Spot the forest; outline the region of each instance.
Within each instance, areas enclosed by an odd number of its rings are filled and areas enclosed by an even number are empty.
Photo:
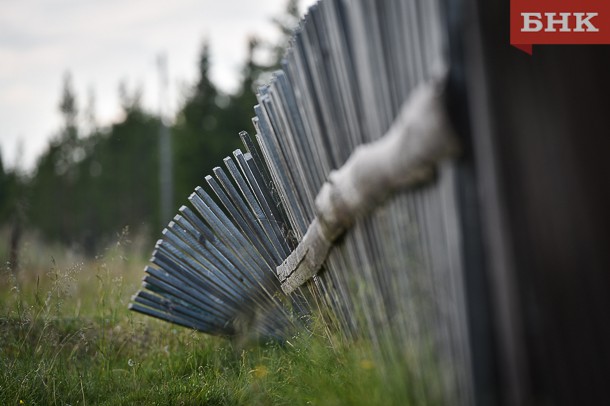
[[[118,90],[123,119],[100,128],[89,110],[80,105],[80,97],[74,90],[72,72],[65,72],[57,106],[63,123],[38,159],[34,169],[28,173],[4,166],[0,155],[0,229],[7,230],[11,267],[17,267],[19,246],[24,232],[34,233],[44,241],[60,244],[87,256],[95,256],[125,229],[152,242],[170,218],[162,218],[160,204],[160,135],[163,122],[158,113],[143,108],[141,101],[142,89],[129,89],[121,83]],[[214,50],[203,40],[197,68],[198,78],[191,84],[173,118],[168,120],[172,168],[168,172],[172,175],[170,196],[173,213],[214,168],[222,164],[222,159],[241,146],[238,135],[240,131],[253,132],[252,118],[256,89],[279,65],[290,34],[299,19],[298,1],[288,1],[285,13],[271,21],[282,34],[275,44],[264,42],[253,36],[247,39],[249,52],[242,66],[239,89],[232,94],[224,94],[210,79],[210,61]],[[265,62],[258,62],[256,56],[262,52],[269,56]]]

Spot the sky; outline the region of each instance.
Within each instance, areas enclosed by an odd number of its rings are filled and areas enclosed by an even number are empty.
[[[143,89],[142,104],[149,110],[158,112],[160,103],[158,57],[164,54],[167,61],[168,83],[166,105],[171,116],[183,98],[184,89],[196,79],[197,63],[204,39],[210,43],[212,80],[225,92],[234,91],[238,83],[239,70],[246,56],[248,36],[253,35],[270,40],[277,38],[278,33],[271,20],[285,11],[286,0],[4,0],[0,0],[0,149],[5,167],[16,167],[30,171],[49,139],[59,131],[61,118],[58,107],[65,73],[70,71],[80,111],[84,110],[93,94],[95,115],[98,125],[105,126],[120,118],[119,84],[122,80],[132,90],[138,87]],[[300,0],[303,11],[316,0]]]

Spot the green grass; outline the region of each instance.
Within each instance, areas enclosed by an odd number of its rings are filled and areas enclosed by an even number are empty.
[[[86,261],[58,249],[48,251],[42,246],[31,245],[18,276],[5,266],[0,276],[0,404],[5,405],[138,405],[368,405],[407,404],[410,398],[404,381],[390,382],[383,378],[366,342],[346,344],[343,340],[321,333],[325,329],[314,327],[310,332],[303,332],[284,345],[270,344],[239,348],[226,340],[212,337],[127,311],[128,298],[138,289],[144,263],[120,242],[97,259]]]

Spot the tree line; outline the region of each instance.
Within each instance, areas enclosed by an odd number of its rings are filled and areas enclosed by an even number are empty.
[[[0,227],[9,228],[11,252],[25,229],[36,230],[43,239],[80,249],[86,254],[93,255],[114,239],[123,228],[129,227],[131,233],[142,233],[154,240],[163,226],[160,216],[159,155],[159,135],[161,120],[158,114],[145,110],[141,104],[139,91],[130,91],[124,86],[119,87],[123,119],[106,127],[97,127],[93,115],[80,111],[70,74],[65,74],[59,105],[63,124],[39,158],[32,173],[25,175],[4,166],[0,157]],[[198,63],[198,77],[191,86],[169,129],[172,147],[174,198],[173,206],[177,209],[197,185],[201,185],[206,175],[235,149],[241,147],[238,134],[242,130],[253,132],[251,119],[256,99],[254,88],[262,76],[278,66],[290,31],[298,20],[298,0],[289,0],[285,15],[273,20],[284,35],[278,44],[263,43],[254,38],[249,39],[249,51],[242,69],[239,88],[234,94],[225,94],[212,82],[209,75],[211,50],[207,43],[203,45]],[[271,48],[273,55],[269,63],[256,63],[255,53],[264,47]]]

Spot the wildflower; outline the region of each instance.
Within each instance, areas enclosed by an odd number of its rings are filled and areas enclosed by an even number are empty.
[[[135,361],[134,360],[130,358],[128,361],[128,365],[131,367],[133,367],[135,365]]]
[[[19,402],[20,405],[22,405],[26,403],[24,401],[20,399]]]
[[[256,378],[261,378],[265,377],[268,373],[268,368],[263,365],[258,365],[251,371],[250,371],[254,376]]]
[[[375,367],[374,363],[370,360],[366,359],[364,359],[360,361],[360,367],[365,370],[370,370],[374,368]]]

